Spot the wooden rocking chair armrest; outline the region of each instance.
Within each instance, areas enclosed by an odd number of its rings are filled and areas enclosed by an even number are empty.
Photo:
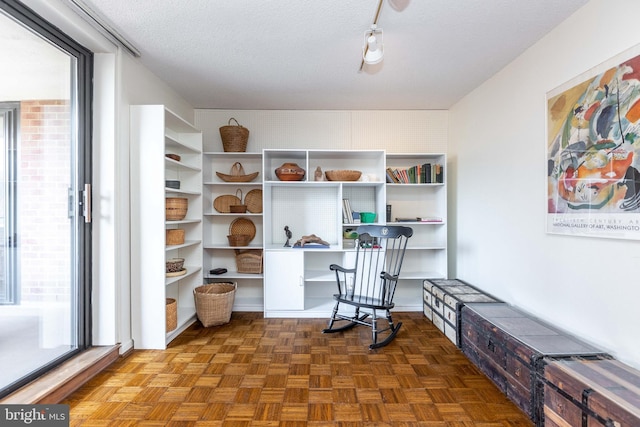
[[[328,267],[333,271],[337,271],[345,273],[351,273],[355,272],[355,269],[352,268],[352,269],[345,268],[339,265],[335,264],[332,264]]]

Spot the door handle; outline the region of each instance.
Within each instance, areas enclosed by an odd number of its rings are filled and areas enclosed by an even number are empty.
[[[91,184],[84,184],[84,189],[82,193],[82,197],[83,213],[85,223],[92,223],[92,212],[91,199],[92,201],[91,192]]]

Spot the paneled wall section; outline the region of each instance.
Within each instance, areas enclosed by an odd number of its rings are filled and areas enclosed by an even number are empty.
[[[263,149],[293,148],[312,149],[384,149],[389,153],[411,153],[424,152],[447,153],[448,127],[448,111],[442,110],[372,111],[320,111],[266,110],[224,110],[196,109],[195,114],[195,127],[203,131],[204,151],[223,151],[219,133],[219,127],[228,124],[231,117],[250,130],[247,152],[259,152]]]

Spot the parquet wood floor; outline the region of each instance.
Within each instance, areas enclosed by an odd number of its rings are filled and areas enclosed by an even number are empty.
[[[388,347],[369,351],[370,329],[357,327],[345,333],[321,334],[327,319],[264,319],[261,313],[233,313],[230,324],[207,328],[196,323],[173,341],[166,351],[136,350],[98,375],[63,402],[70,405],[70,426],[280,426],[355,426],[496,427],[533,425],[526,416],[512,403],[443,335],[420,313],[395,313],[394,320],[404,322],[395,340]]]

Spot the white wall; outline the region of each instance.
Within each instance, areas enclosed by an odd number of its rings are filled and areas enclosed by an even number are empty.
[[[264,149],[287,149],[292,148],[315,149],[344,149],[364,150],[384,149],[389,153],[446,153],[448,136],[448,111],[388,111],[320,110],[307,111],[299,110],[229,110],[197,109],[195,113],[195,126],[203,132],[204,151],[223,151],[219,130],[220,126],[227,125],[231,117],[235,118],[239,123],[250,131],[247,147],[247,152],[260,152]]]
[[[552,235],[545,232],[546,194],[546,162],[545,99],[546,93],[640,42],[640,26],[636,23],[640,12],[640,3],[635,0],[592,0],[543,39],[453,107],[450,111],[450,175],[457,190],[451,201],[449,211],[456,234],[455,250],[458,258],[454,274],[607,350],[620,360],[640,368],[640,337],[637,331],[640,290],[640,242],[636,241]]]

